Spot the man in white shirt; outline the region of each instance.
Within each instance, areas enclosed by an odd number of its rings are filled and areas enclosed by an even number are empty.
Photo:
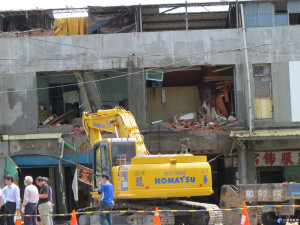
[[[38,190],[36,186],[32,184],[33,182],[33,178],[30,176],[26,176],[24,180],[24,183],[26,187],[24,192],[23,207],[25,207],[25,209],[24,211],[26,215],[34,215],[36,216],[24,217],[24,225],[37,225],[37,217],[36,219],[37,211],[37,204],[39,200],[39,195]]]
[[[1,187],[0,190],[0,203],[1,201],[0,208],[0,214],[5,214],[5,204],[6,202],[5,197],[3,193]],[[6,223],[5,217],[3,216],[1,216],[0,219],[0,225],[5,225]]]
[[[5,210],[5,214],[15,214],[17,210],[19,213],[20,197],[20,190],[18,186],[13,183],[13,178],[10,174],[5,177],[5,181],[6,185],[2,190],[6,200]],[[14,216],[7,216],[6,219],[7,225],[14,225]]]

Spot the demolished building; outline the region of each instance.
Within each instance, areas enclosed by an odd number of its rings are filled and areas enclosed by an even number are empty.
[[[298,180],[296,162],[283,164],[273,162],[274,155],[280,157],[287,151],[297,155],[299,150],[298,134],[293,135],[289,128],[298,126],[296,97],[298,92],[296,70],[299,66],[297,43],[300,30],[297,20],[300,7],[298,1],[258,1],[220,1],[183,4],[107,7],[90,7],[82,9],[68,9],[74,11],[86,11],[89,15],[86,21],[86,33],[73,33],[62,23],[55,24],[52,10],[42,10],[1,12],[0,65],[0,100],[1,166],[8,154],[20,168],[20,179],[29,174],[49,176],[57,203],[56,212],[70,211],[75,203],[72,196],[72,190],[64,188],[71,185],[76,164],[91,168],[93,160],[92,149],[83,131],[80,116],[83,111],[96,111],[101,108],[112,108],[118,104],[132,112],[145,138],[145,143],[151,154],[189,152],[196,155],[205,154],[211,159],[217,158],[212,163],[215,195],[213,201],[217,201],[219,189],[223,183],[235,184],[242,182],[276,182],[266,175],[273,171],[282,175],[280,180]],[[178,8],[207,7],[214,5],[227,6],[226,11],[194,13],[167,13]],[[279,137],[272,132],[261,135],[245,131],[252,122],[255,129],[274,128],[288,129]],[[78,207],[86,207],[92,200],[89,196],[90,187],[82,183],[79,188],[84,204]],[[243,5],[246,29],[242,29],[241,5]],[[244,49],[248,50],[248,63],[244,56]],[[243,42],[243,34],[245,30],[247,47]],[[56,37],[55,30],[64,31]],[[247,89],[247,83],[251,83],[251,90]],[[249,92],[252,100],[249,108]],[[247,78],[248,70],[251,78]],[[255,164],[257,158],[261,162]],[[252,120],[247,119],[252,114]],[[266,164],[260,164],[267,159]]]

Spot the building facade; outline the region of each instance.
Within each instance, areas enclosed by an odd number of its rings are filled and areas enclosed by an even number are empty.
[[[298,130],[299,122],[297,98],[300,91],[297,85],[300,62],[299,34],[300,30],[298,17],[300,6],[297,1],[282,2],[278,1],[258,2],[244,1],[233,5],[228,3],[227,22],[209,27],[199,15],[190,15],[194,20],[184,22],[190,27],[172,27],[171,31],[167,31],[169,25],[163,23],[164,15],[151,21],[150,16],[145,14],[136,29],[141,32],[107,33],[110,29],[98,28],[97,34],[58,36],[4,36],[0,40],[0,106],[0,136],[1,171],[4,171],[5,157],[9,155],[21,169],[20,178],[29,174],[49,176],[56,191],[56,199],[64,199],[64,203],[57,202],[57,212],[69,211],[73,203],[71,187],[75,163],[91,168],[93,158],[92,149],[83,131],[80,116],[83,111],[95,111],[100,108],[111,108],[119,104],[132,112],[145,138],[145,143],[151,154],[166,154],[186,151],[196,154],[205,154],[211,159],[224,154],[212,162],[216,201],[220,185],[227,183],[243,183],[296,181],[300,180],[299,171],[300,144]],[[87,196],[90,188],[83,185],[79,190]],[[246,29],[241,28],[244,14]],[[221,18],[212,17],[213,21],[225,20]],[[280,175],[270,177],[269,174],[275,172]],[[247,130],[253,125],[253,133]],[[53,115],[52,121],[45,121]],[[266,129],[271,131],[259,132]]]

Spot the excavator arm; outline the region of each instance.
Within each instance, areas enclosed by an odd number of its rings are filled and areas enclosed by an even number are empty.
[[[102,140],[101,131],[105,131],[115,133],[117,137],[122,138],[134,138],[136,141],[136,155],[150,155],[149,151],[146,148],[143,135],[139,131],[138,127],[133,115],[128,111],[120,107],[116,106],[114,109],[98,110],[97,113],[92,113],[84,112],[82,118],[82,122],[88,138],[92,146],[93,146],[97,143]]]

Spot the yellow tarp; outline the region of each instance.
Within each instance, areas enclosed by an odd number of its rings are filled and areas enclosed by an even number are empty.
[[[87,17],[73,17],[71,18],[57,18],[55,21],[53,33],[53,36],[75,35],[83,35],[87,34]]]

